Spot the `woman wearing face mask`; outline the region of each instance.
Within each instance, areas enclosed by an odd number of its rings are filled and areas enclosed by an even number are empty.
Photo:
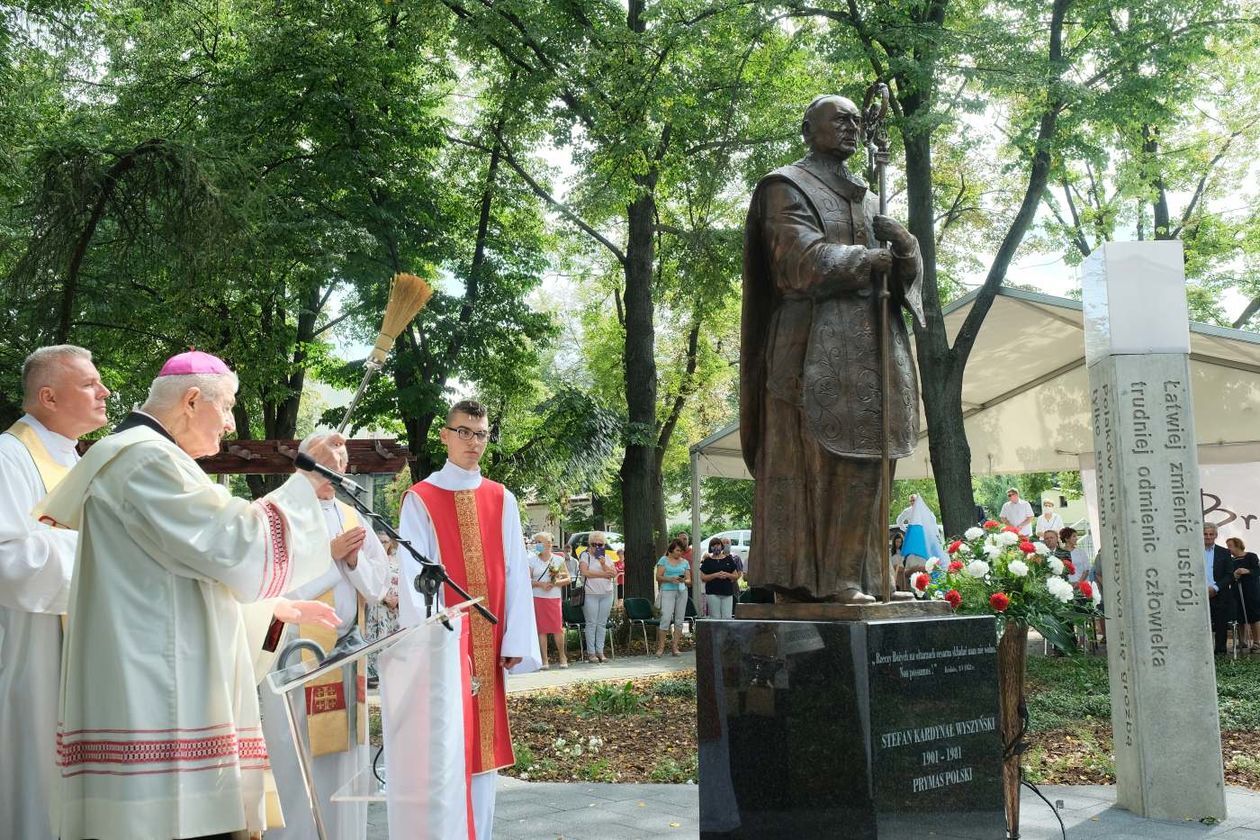
[[[581,554],[579,560],[579,572],[585,580],[585,597],[583,608],[586,624],[587,662],[595,663],[608,661],[603,654],[607,625],[613,599],[614,586],[617,575],[616,563],[617,559],[616,552],[607,550],[605,533],[596,530],[589,535],[588,550]]]
[[[709,543],[709,551],[704,557],[700,569],[702,581],[705,585],[705,593],[707,613],[710,618],[729,619],[733,618],[733,606],[739,580],[742,575],[735,559],[726,549],[721,540],[715,539]]]
[[[559,668],[568,668],[561,604],[562,587],[571,582],[563,556],[553,553],[553,538],[547,531],[533,534],[529,562],[534,608],[540,649],[543,661],[542,670],[549,669],[548,636],[553,640],[557,650]]]

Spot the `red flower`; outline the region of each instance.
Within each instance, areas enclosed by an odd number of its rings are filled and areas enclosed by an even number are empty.
[[[963,561],[953,560],[947,565],[947,573],[956,573],[962,571],[964,567]]]
[[[999,592],[990,596],[989,601],[990,606],[997,612],[1003,612],[1008,608],[1010,601],[1009,597],[1003,593]]]
[[[915,577],[914,584],[915,588],[920,591],[925,591],[930,581],[930,576],[924,573],[920,573]]]
[[[1070,575],[1075,573],[1075,568],[1073,563],[1069,559],[1065,559],[1062,561],[1066,572]]]
[[[947,550],[948,554],[953,554],[957,552],[962,545],[962,540],[956,540],[950,544]]]
[[[1019,542],[1019,549],[1026,554],[1032,554],[1036,551],[1034,544],[1026,540]]]
[[[1007,532],[1014,533],[1018,535],[1020,533],[1018,529],[1013,526],[1007,526],[1003,528],[1002,527],[1002,531]]]
[[[962,603],[962,595],[955,589],[951,589],[944,595],[944,599],[955,609]]]
[[[1080,580],[1077,585],[1081,595],[1088,599],[1092,599],[1093,595],[1093,591],[1091,583],[1085,580]]]
[[[983,524],[983,528],[988,529],[996,529],[1000,527],[999,522],[992,520],[986,520]]]

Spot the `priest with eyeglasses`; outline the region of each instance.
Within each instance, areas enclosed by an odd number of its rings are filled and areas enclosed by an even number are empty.
[[[500,484],[483,477],[478,466],[489,441],[487,410],[477,401],[465,400],[453,405],[439,434],[449,457],[443,467],[409,489],[402,501],[399,532],[422,555],[442,563],[453,581],[475,598],[480,596],[499,622],[493,625],[473,612],[457,627],[470,700],[463,705],[462,730],[445,743],[386,743],[386,752],[410,751],[418,757],[405,777],[390,770],[391,806],[442,782],[428,774],[442,761],[426,763],[423,752],[463,750],[466,783],[447,786],[450,794],[434,808],[424,807],[426,819],[410,828],[410,838],[429,840],[489,840],[492,833],[497,771],[514,763],[506,698],[506,674],[533,672],[541,665],[519,506],[515,496]],[[400,589],[400,624],[406,628],[425,620],[425,601],[412,585]],[[410,581],[422,570],[417,561],[400,551],[401,580]],[[410,714],[431,715],[437,702],[417,697]],[[463,599],[445,586],[440,594],[447,605]],[[382,674],[382,692],[386,692],[391,672]]]

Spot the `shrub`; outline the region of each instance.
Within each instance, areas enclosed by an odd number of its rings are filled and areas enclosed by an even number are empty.
[[[620,688],[607,685],[599,685],[588,695],[583,704],[585,711],[591,714],[627,715],[640,713],[644,706],[644,698],[634,691],[632,683],[628,681]]]

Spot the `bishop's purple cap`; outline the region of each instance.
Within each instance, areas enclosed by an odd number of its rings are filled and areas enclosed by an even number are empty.
[[[231,370],[224,361],[215,356],[199,351],[191,350],[172,357],[164,364],[157,377],[188,375],[224,375],[231,374]]]

